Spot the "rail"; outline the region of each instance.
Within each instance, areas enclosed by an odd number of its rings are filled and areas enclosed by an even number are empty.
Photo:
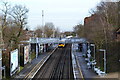
[[[49,58],[52,54],[57,48],[57,46],[50,54],[50,55],[45,57],[32,69],[28,74],[28,76],[27,74],[23,80],[25,80],[29,79],[29,80],[33,78],[38,71],[44,64]]]

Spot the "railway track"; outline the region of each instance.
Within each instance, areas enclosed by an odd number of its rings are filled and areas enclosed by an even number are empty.
[[[53,79],[51,80],[56,79],[54,80],[59,79],[73,79],[74,78],[73,75],[72,65],[71,50],[71,45],[69,44],[64,48],[58,48],[50,57],[46,62],[41,68],[38,72],[34,77],[33,79],[48,79],[50,80]]]

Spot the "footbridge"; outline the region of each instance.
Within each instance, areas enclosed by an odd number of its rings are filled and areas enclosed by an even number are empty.
[[[62,42],[63,43],[67,44],[68,43],[86,43],[86,40],[83,38],[75,38],[77,37],[73,38],[44,38],[32,37],[27,41],[20,41],[23,43],[27,43],[29,47],[29,50],[30,54],[33,53],[37,54],[36,55],[36,59],[40,53],[42,53],[47,52],[50,48],[54,48],[58,46],[58,44]]]
[[[59,42],[68,43],[85,43],[87,41],[83,38],[37,38],[31,37],[33,38],[30,38],[28,42],[31,43],[45,44],[54,43],[61,43]]]

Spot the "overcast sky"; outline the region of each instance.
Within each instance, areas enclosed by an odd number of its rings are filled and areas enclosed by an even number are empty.
[[[84,22],[84,18],[91,15],[89,14],[91,13],[89,13],[91,9],[95,8],[95,6],[101,1],[99,0],[5,0],[11,2],[11,4],[20,4],[24,5],[29,9],[28,18],[28,25],[29,25],[31,29],[33,29],[38,25],[42,25],[42,10],[44,10],[44,23],[48,22],[52,22],[55,26],[55,27],[59,27],[61,31],[71,31],[73,30],[73,26],[75,26],[77,24],[82,23]]]

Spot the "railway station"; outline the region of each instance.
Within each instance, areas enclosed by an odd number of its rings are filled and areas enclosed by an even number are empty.
[[[62,39],[56,38],[31,38],[27,41],[21,41],[21,45],[20,43],[19,48],[18,53],[19,51],[18,57],[19,55],[18,65],[11,73],[11,78],[14,79],[21,79],[19,80],[27,79],[25,80],[32,79],[37,79],[35,80],[44,79],[82,79],[82,80],[89,79],[105,78],[106,74],[105,72],[96,67],[96,61],[93,59],[91,62],[91,58],[94,57],[94,54],[91,54],[92,49],[90,49],[91,45],[93,46],[93,43],[90,44],[86,39],[82,38],[60,38]],[[21,69],[20,71],[20,67],[23,67],[22,71]],[[34,53],[34,58],[32,58],[32,56]],[[94,50],[93,51],[94,53]],[[13,64],[14,66],[14,63]]]
[[[46,78],[57,79],[84,79],[84,76],[88,76],[85,78],[90,78],[98,75],[89,70],[89,66],[88,67],[86,61],[82,67],[81,64],[82,62],[79,62],[81,58],[80,58],[81,56],[83,60],[81,61],[85,61],[85,59],[83,56],[86,54],[87,50],[87,44],[88,44],[85,39],[81,38],[72,38],[68,40],[67,38],[63,38],[63,40],[58,38],[55,38],[47,39],[47,37],[45,41],[41,41],[44,39],[32,38],[26,42],[29,42],[29,46],[32,47],[31,44],[34,44],[36,48],[31,48],[30,50],[32,51],[31,49],[36,49],[36,59],[35,59],[29,64],[25,65],[25,70],[21,71],[18,75],[15,75],[15,78],[34,79],[42,79]],[[43,52],[39,54],[40,49],[42,48],[38,48],[40,47],[35,45],[43,45],[45,46],[45,44],[51,44],[52,48],[53,49],[49,52],[45,51],[41,51]],[[61,43],[61,40],[66,45],[63,47],[59,47],[59,43]],[[85,68],[88,69],[88,71],[82,71],[82,69],[83,67],[87,67]],[[47,47],[42,47],[45,48],[42,50],[46,50]],[[80,45],[80,44],[82,44],[81,48]],[[97,78],[96,76],[95,78]]]
[[[120,59],[120,20],[120,1],[118,0],[60,0],[1,0],[0,3],[0,80],[18,80],[16,79],[23,80],[42,80],[46,79],[53,80],[99,80],[120,80],[120,73],[119,69]]]

